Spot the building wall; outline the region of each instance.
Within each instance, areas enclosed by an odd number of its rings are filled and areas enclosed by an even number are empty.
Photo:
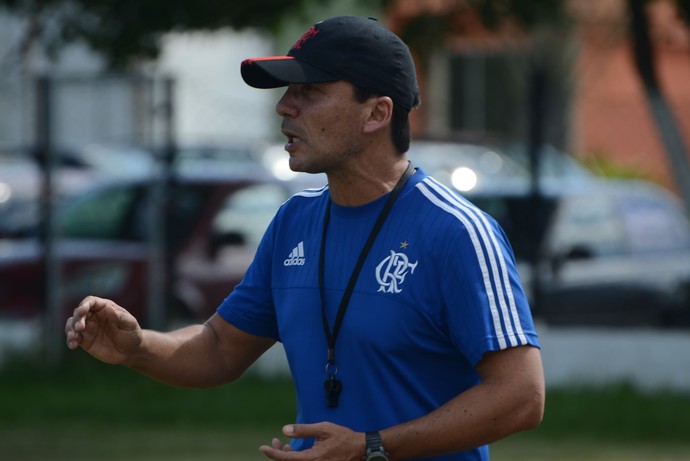
[[[82,44],[73,44],[62,49],[54,59],[49,59],[37,43],[23,54],[21,44],[27,26],[25,18],[0,13],[0,108],[0,148],[19,148],[33,145],[36,141],[36,122],[39,110],[35,97],[35,80],[39,75],[54,78],[53,136],[55,143],[62,147],[76,147],[91,143],[123,145],[132,144],[156,144],[160,137],[161,115],[158,90],[152,90],[156,95],[148,95],[149,87],[135,75],[114,76],[106,73],[103,59]],[[253,31],[236,32],[229,29],[210,33],[172,33],[166,36],[160,60],[147,68],[147,75],[160,82],[163,76],[172,78],[176,83],[174,98],[176,137],[181,144],[219,144],[258,139],[271,139],[278,131],[275,126],[274,99],[271,93],[250,88],[242,82],[239,70],[241,60],[249,56],[271,53],[272,45],[270,37]]]
[[[575,23],[573,40],[567,40],[565,28],[560,31],[564,38],[562,49],[563,62],[574,57],[574,66],[571,74],[561,77],[570,80],[560,88],[571,102],[556,101],[556,108],[564,118],[565,128],[558,127],[567,151],[585,160],[599,155],[623,170],[630,170],[673,189],[675,185],[662,142],[647,104],[643,88],[635,69],[630,34],[630,19],[626,0],[563,0],[564,7]],[[648,5],[659,80],[684,137],[686,148],[690,150],[690,26],[682,21],[672,0],[654,0]],[[398,0],[389,11],[387,22],[395,31],[401,32],[412,18],[425,14],[453,14],[455,22],[462,23],[461,32],[447,37],[443,53],[447,56],[470,49],[479,50],[528,46],[533,39],[509,24],[498,30],[487,30],[470,9],[450,0]],[[427,70],[421,73],[423,107],[412,116],[415,136],[448,134],[447,111],[432,106],[447,100],[447,82]],[[430,67],[447,73],[447,67],[437,63]],[[541,51],[533,47],[532,52],[538,55]]]
[[[573,149],[576,154],[584,158],[599,155],[642,174],[671,188],[676,186],[668,164],[664,148],[646,101],[643,86],[636,72],[631,40],[628,33],[629,23],[623,0],[605,0],[609,7],[589,12],[589,17],[582,17],[579,33],[582,49],[577,65],[576,78]],[[662,91],[672,108],[686,145],[690,150],[690,27],[680,21],[672,4],[665,0],[654,2],[650,7],[651,33],[654,43],[657,71]]]
[[[240,64],[243,59],[254,56],[275,54],[268,36],[252,31],[239,32],[227,29],[214,32],[173,33],[166,36],[161,56],[155,67],[159,73],[173,76],[177,82],[175,95],[177,135],[181,144],[222,144],[253,141],[258,139],[266,141],[273,140],[279,132],[276,126],[278,119],[274,112],[274,105],[278,95],[272,91],[261,91],[250,87],[243,82],[240,73]]]

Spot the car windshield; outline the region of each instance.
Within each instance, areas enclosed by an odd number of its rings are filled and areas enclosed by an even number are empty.
[[[39,214],[39,204],[37,200],[33,198],[29,199],[14,198],[13,196],[12,200],[7,200],[0,204],[0,238],[5,238],[25,235],[32,232],[36,227]]]
[[[633,194],[619,198],[618,206],[619,212],[627,233],[627,237],[632,250],[638,252],[670,251],[690,248],[690,222],[687,215],[679,204],[655,194]]]
[[[495,195],[470,198],[473,203],[493,217],[503,229],[513,249],[516,259],[524,261],[531,259],[536,245],[540,245],[555,209],[556,203],[552,197],[542,197],[537,203],[530,196],[506,196]]]
[[[151,212],[149,190],[146,183],[124,183],[98,189],[92,193],[79,198],[66,205],[58,215],[58,234],[65,238],[126,240],[142,242],[146,241],[151,221],[150,216]],[[168,226],[171,242],[177,243],[183,240],[203,209],[203,204],[212,193],[212,188],[201,185],[189,184],[179,184],[173,188],[169,202],[173,212]]]
[[[522,180],[529,177],[528,171],[501,152],[479,145],[436,142],[413,142],[408,153],[409,159],[416,165],[421,167],[425,172],[441,182],[462,192],[468,192],[483,189],[491,189],[511,181]]]
[[[97,188],[88,193],[66,199],[60,206],[56,207],[56,221],[57,235],[62,238],[79,239],[106,239],[142,242],[146,241],[151,223],[151,208],[147,183],[129,183],[125,182]],[[213,192],[213,187],[195,184],[181,184],[173,189],[170,202],[173,209],[169,226],[171,242],[178,243],[184,239],[202,211],[203,205]],[[0,207],[0,237],[37,237],[40,231],[39,204],[35,199],[24,203],[13,202],[11,206]]]

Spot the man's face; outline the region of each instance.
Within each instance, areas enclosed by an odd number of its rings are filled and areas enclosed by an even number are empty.
[[[291,84],[276,105],[276,112],[283,117],[281,131],[287,138],[285,149],[290,155],[290,166],[292,170],[311,173],[334,173],[356,159],[365,146],[365,140],[361,132],[368,115],[368,104],[358,102],[355,98],[353,85],[344,81],[313,84]]]

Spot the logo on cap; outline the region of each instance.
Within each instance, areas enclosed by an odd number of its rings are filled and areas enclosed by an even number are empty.
[[[320,31],[319,29],[318,29],[314,26],[313,26],[305,33],[304,33],[302,37],[293,45],[292,49],[296,49],[299,50],[306,41],[312,38],[317,35]]]

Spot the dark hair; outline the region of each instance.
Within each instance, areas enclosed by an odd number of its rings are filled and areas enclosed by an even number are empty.
[[[393,144],[401,155],[409,150],[411,136],[409,118],[409,112],[394,103],[391,125],[391,132]],[[363,103],[372,97],[377,96],[372,92],[354,84],[354,94],[357,101]]]

